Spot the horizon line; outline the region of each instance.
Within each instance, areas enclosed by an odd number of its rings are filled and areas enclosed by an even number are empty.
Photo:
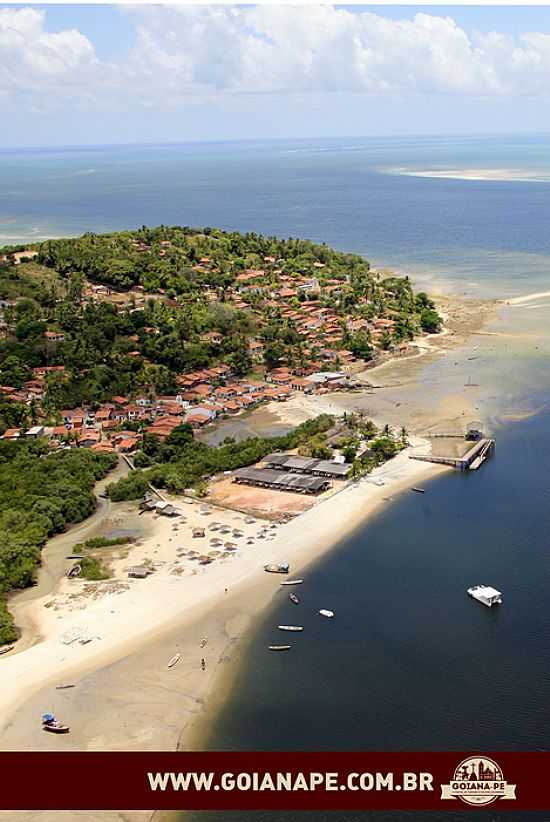
[[[0,153],[9,152],[20,152],[115,148],[144,148],[213,145],[228,145],[235,144],[299,142],[349,140],[442,139],[470,138],[474,139],[509,138],[550,138],[550,131],[524,132],[488,132],[421,133],[345,135],[269,137],[213,139],[198,139],[158,141],[114,142],[55,144],[42,144],[19,146],[0,146]]]

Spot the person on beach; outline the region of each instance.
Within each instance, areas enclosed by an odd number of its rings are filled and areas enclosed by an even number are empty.
[[[206,670],[206,662],[204,658],[202,658],[201,661],[201,667],[203,671]]]

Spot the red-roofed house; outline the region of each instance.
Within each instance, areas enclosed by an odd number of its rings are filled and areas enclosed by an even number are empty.
[[[95,429],[89,428],[84,429],[79,433],[77,441],[79,447],[90,447],[95,444],[101,442],[101,433]]]
[[[57,366],[42,366],[33,368],[33,374],[37,377],[43,377],[51,373],[65,373],[65,366],[61,365]]]
[[[192,393],[198,398],[202,398],[207,397],[212,394],[213,390],[212,386],[208,384],[199,384],[192,389]]]
[[[96,453],[111,453],[115,451],[111,443],[106,441],[104,442],[100,442],[96,443],[90,447],[90,450]]]
[[[208,416],[204,414],[193,412],[186,418],[186,422],[190,424],[192,428],[197,428],[201,427],[205,425],[210,421]]]
[[[65,340],[65,336],[63,332],[59,332],[46,330],[44,333],[44,338],[50,342],[62,342]]]
[[[122,453],[126,453],[130,452],[134,450],[138,447],[138,438],[127,438],[122,440],[118,443],[117,450]]]

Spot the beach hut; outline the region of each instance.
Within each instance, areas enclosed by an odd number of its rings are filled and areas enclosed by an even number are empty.
[[[146,567],[140,566],[135,566],[128,569],[128,577],[131,578],[142,579],[147,577],[150,572]]]
[[[179,515],[179,511],[172,504],[165,501],[160,501],[155,504],[155,511],[160,514],[166,516],[175,516]]]

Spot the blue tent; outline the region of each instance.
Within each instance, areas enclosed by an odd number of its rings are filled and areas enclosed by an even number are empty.
[[[45,723],[50,723],[54,721],[55,721],[55,716],[51,713],[45,713],[42,717],[42,722]]]

